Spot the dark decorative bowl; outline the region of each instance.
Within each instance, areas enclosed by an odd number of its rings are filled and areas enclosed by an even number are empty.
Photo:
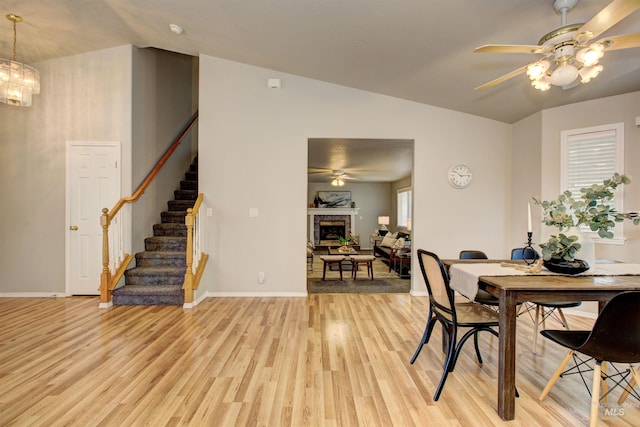
[[[550,271],[555,273],[569,275],[576,275],[586,271],[590,268],[589,264],[583,260],[576,259],[573,261],[568,261],[557,259],[552,259],[543,261],[543,265]]]

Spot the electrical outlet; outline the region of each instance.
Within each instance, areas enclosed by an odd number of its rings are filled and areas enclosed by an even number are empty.
[[[259,272],[258,275],[258,282],[261,284],[263,284],[265,280],[265,273],[263,272]]]

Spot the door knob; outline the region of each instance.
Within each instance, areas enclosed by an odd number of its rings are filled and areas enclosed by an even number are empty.
[[[77,226],[73,225],[75,226],[70,226],[70,230],[75,231],[79,230],[78,229],[78,226]]]

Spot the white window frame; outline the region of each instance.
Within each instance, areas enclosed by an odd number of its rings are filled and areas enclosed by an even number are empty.
[[[402,227],[407,228],[408,224],[407,220],[412,219],[412,187],[404,187],[397,190],[396,200],[397,204],[396,211],[397,223],[397,227]],[[403,209],[402,204],[400,199],[402,194],[408,193],[407,204]]]
[[[606,125],[561,131],[561,192],[570,191],[595,183],[599,183],[612,176],[615,172],[623,173],[624,167],[624,123],[615,123]],[[605,163],[601,178],[595,178],[592,182],[572,185],[569,181],[569,164],[573,157],[569,151],[570,146],[576,149],[576,144],[582,144],[585,150],[598,150],[592,146],[589,146],[589,141],[601,140],[603,138],[611,138],[613,145],[608,153],[609,157],[609,164]],[[608,244],[623,244],[625,240],[623,222],[618,222],[612,230],[615,236],[611,239],[598,237],[597,232],[593,232],[586,227],[582,226],[582,231],[592,237],[595,243]],[[623,186],[619,186],[615,191],[614,202],[615,209],[619,212],[623,212],[624,200]],[[593,172],[593,163],[589,167]]]

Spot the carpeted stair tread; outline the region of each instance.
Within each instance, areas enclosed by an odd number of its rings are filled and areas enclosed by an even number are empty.
[[[170,211],[185,211],[185,213],[188,208],[192,208],[195,202],[195,200],[172,200],[167,203],[169,212]]]
[[[180,189],[182,190],[175,190],[174,192],[174,196],[176,200],[190,200],[194,201],[197,199],[198,195],[198,191],[196,190],[189,190],[191,189],[184,190]]]
[[[186,237],[160,236],[153,236],[145,239],[145,247],[146,251],[186,251],[186,244],[187,240]]]
[[[198,182],[196,181],[189,180],[185,180],[180,182],[180,188],[184,190],[198,190]]]
[[[154,236],[157,237],[161,236],[178,237],[186,237],[187,231],[186,225],[183,223],[161,223],[153,225]]]
[[[184,282],[185,268],[173,267],[136,267],[125,271],[125,280],[126,286],[133,285],[153,286],[168,285],[182,285]]]
[[[186,211],[164,211],[162,212],[161,213],[161,219],[162,223],[179,223],[184,224],[185,217],[186,215]]]
[[[157,285],[153,286],[143,285],[126,285],[113,291],[113,301],[114,305],[173,305],[182,306],[184,303],[184,292],[181,285]]]
[[[146,251],[135,254],[136,262],[136,267],[165,267],[186,269],[186,252],[176,251]]]

